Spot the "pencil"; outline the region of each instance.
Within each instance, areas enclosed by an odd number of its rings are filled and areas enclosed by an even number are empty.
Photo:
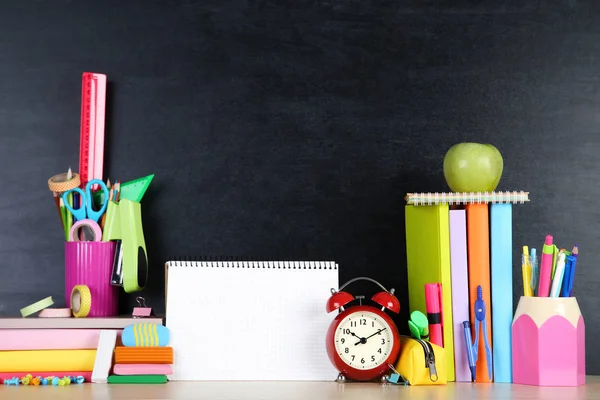
[[[66,241],[69,241],[69,232],[67,229],[67,223],[66,225],[68,211],[65,206],[64,203],[62,196],[60,199],[60,205],[61,213],[64,229],[65,237]]]
[[[67,226],[66,227],[66,231],[69,233],[73,224],[73,215],[70,211],[66,210],[66,218],[67,216],[66,222]],[[67,196],[67,200],[70,207],[73,208],[73,192],[69,192]]]
[[[61,225],[63,230],[64,230],[64,226],[63,222],[62,213],[60,207],[60,196],[58,192],[53,192],[53,195],[55,204],[59,217],[61,221]]]

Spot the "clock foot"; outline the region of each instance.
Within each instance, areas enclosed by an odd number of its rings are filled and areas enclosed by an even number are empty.
[[[346,377],[341,373],[339,373],[337,377],[336,382],[341,383],[345,383],[346,381]]]

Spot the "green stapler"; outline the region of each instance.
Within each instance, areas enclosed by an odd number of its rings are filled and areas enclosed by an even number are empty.
[[[143,290],[146,285],[148,276],[148,262],[141,217],[141,203],[123,198],[119,202],[109,201],[106,213],[106,218],[102,237],[103,241],[116,241],[115,257],[111,279],[111,284],[123,287],[126,293],[131,293]]]

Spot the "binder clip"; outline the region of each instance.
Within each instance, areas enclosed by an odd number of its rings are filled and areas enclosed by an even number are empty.
[[[151,307],[147,307],[144,297],[138,296],[136,299],[139,305],[139,307],[134,307],[133,309],[132,316],[135,318],[142,318],[149,317],[153,316],[152,309]]]

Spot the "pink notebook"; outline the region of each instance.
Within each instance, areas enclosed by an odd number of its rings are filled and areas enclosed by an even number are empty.
[[[101,330],[97,329],[0,329],[0,351],[15,350],[45,350],[96,349]],[[122,330],[117,330],[119,336]]]
[[[167,364],[115,364],[113,368],[113,373],[116,375],[172,375],[172,369],[171,365]]]
[[[452,306],[454,329],[454,345],[455,379],[458,382],[471,382],[471,373],[469,368],[465,341],[463,331],[463,321],[469,321],[469,297],[467,247],[466,218],[466,210],[449,210],[450,239],[451,272],[452,290]]]

